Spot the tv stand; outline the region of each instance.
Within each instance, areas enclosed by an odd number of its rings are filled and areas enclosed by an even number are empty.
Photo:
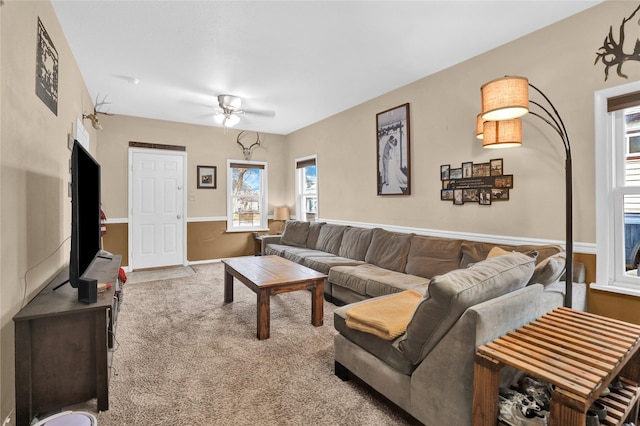
[[[16,399],[16,426],[29,425],[35,415],[54,411],[97,397],[97,411],[104,411],[109,409],[108,389],[111,355],[121,292],[121,286],[117,279],[122,256],[115,255],[108,259],[96,256],[83,276],[114,285],[98,296],[97,303],[87,304],[78,301],[76,289],[70,286],[61,286],[68,277],[68,268],[62,271],[13,317],[15,328],[15,377]]]

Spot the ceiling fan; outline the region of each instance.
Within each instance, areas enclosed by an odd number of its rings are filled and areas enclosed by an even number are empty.
[[[249,114],[253,114],[272,117],[275,116],[275,112],[271,111],[258,111],[242,109],[242,99],[239,97],[231,95],[218,95],[218,104],[219,108],[214,118],[216,122],[226,128],[228,127],[232,127],[239,123],[240,119],[239,115]]]

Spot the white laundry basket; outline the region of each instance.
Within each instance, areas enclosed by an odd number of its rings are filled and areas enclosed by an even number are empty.
[[[90,413],[79,411],[66,411],[48,417],[40,421],[32,426],[94,426],[98,424],[96,417]]]

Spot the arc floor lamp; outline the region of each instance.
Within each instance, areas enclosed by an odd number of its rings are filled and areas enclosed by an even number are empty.
[[[547,96],[524,77],[508,76],[485,83],[481,88],[482,113],[477,116],[476,127],[476,136],[483,141],[483,148],[504,148],[522,145],[522,124],[519,118],[529,113],[541,119],[553,128],[560,137],[566,154],[565,162],[566,232],[566,254],[565,291],[564,306],[571,307],[572,301],[573,266],[572,197],[572,162],[570,142],[564,123],[558,112]],[[533,88],[543,99],[546,105],[529,99],[529,87]],[[530,111],[529,104],[539,108],[542,112]]]

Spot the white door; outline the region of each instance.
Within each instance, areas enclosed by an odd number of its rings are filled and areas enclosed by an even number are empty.
[[[185,222],[186,209],[184,184],[186,180],[184,168],[186,153],[181,152],[131,148],[129,152],[130,175],[129,180],[129,265],[131,270],[137,269],[186,264],[185,253]]]

